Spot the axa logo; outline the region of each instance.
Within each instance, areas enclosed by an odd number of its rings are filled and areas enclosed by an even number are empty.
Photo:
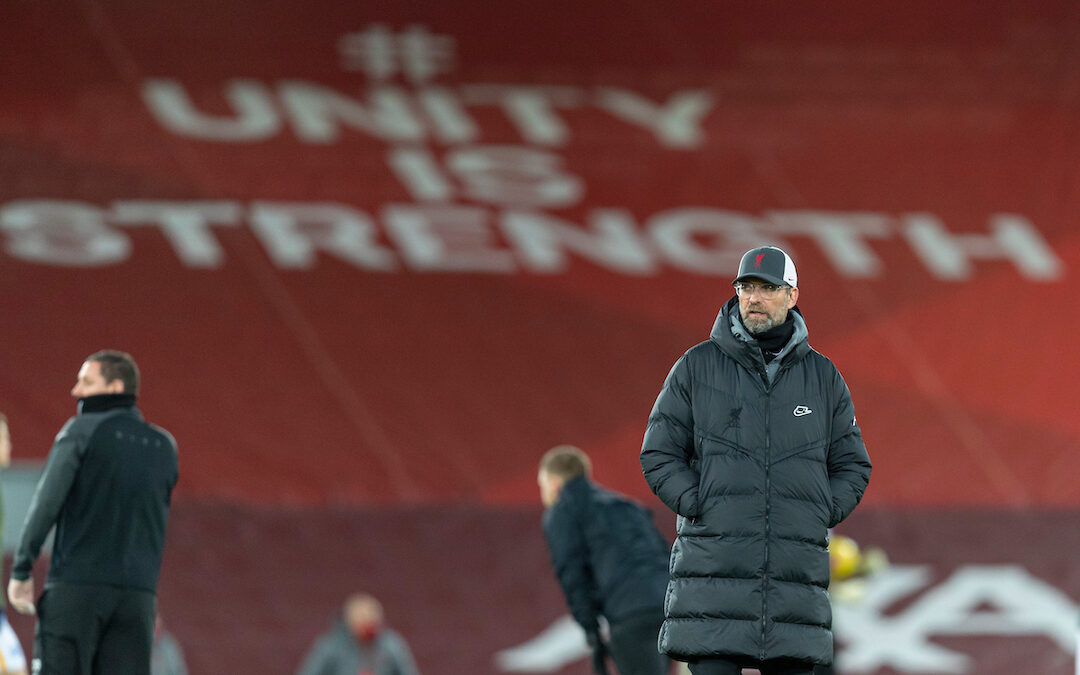
[[[794,416],[799,417],[808,415],[812,413],[812,409],[804,405],[799,405],[794,408],[793,413]]]
[[[930,565],[892,565],[860,581],[858,594],[837,595],[833,602],[833,623],[837,644],[836,661],[845,672],[869,675],[884,669],[897,674],[976,674],[989,672],[992,658],[959,644],[939,641],[969,636],[984,639],[990,636],[1018,641],[1014,644],[1055,663],[1065,664],[1074,650],[1077,608],[1067,593],[1017,565],[966,565],[955,569],[946,579]],[[563,615],[531,639],[495,653],[496,668],[504,673],[551,673],[571,663],[591,657],[583,629],[568,615]]]

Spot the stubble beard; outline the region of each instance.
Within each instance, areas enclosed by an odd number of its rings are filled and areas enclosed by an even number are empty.
[[[757,335],[766,331],[778,324],[772,315],[768,313],[768,310],[764,308],[748,307],[745,314],[741,317],[744,326],[751,335]],[[765,318],[750,317],[748,313],[752,310],[762,311],[765,315]]]

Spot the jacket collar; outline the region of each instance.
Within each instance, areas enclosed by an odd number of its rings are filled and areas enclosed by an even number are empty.
[[[133,408],[136,403],[136,396],[132,394],[99,394],[78,399],[78,403],[77,408],[78,414],[104,412],[118,408]]]
[[[755,370],[765,364],[761,355],[758,343],[743,325],[739,317],[737,297],[733,297],[721,308],[710,332],[710,338],[726,353],[751,370]],[[793,355],[799,359],[810,350],[808,339],[808,328],[800,310],[797,306],[790,310],[794,317],[794,330],[791,338],[778,355],[769,365],[777,367],[785,360]]]

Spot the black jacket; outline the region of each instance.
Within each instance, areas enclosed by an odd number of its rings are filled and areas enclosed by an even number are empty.
[[[178,457],[175,441],[166,431],[144,421],[132,395],[108,394],[81,399],[77,416],[70,419],[57,435],[31,502],[13,564],[12,578],[24,580],[30,577],[32,566],[52,525],[57,526],[46,586],[60,583],[105,584],[121,588],[156,591],[165,540],[171,492],[178,479]]]
[[[809,346],[805,321],[796,308],[794,334],[782,352],[768,364],[738,318],[738,304],[734,298],[721,309],[709,339],[688,350],[672,368],[652,410],[640,457],[646,480],[657,495],[679,515],[671,560],[671,580],[665,609],[667,618],[660,636],[661,650],[675,657],[722,656],[756,659],[791,658],[818,663],[832,662],[831,612],[827,592],[829,569],[827,530],[853,512],[867,485],[872,468],[856,422],[848,388],[832,362]]]
[[[668,578],[667,572],[669,545],[656,527],[649,511],[632,500],[579,476],[566,482],[556,503],[544,512],[542,522],[555,572],[573,617],[588,632],[598,632],[597,618],[601,614],[612,624],[635,615],[649,612],[660,613]]]

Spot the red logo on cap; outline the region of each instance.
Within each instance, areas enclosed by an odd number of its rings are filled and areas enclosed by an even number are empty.
[[[764,258],[765,254],[763,253],[761,254],[756,255],[754,267],[756,268],[760,268],[762,263],[762,259]]]

